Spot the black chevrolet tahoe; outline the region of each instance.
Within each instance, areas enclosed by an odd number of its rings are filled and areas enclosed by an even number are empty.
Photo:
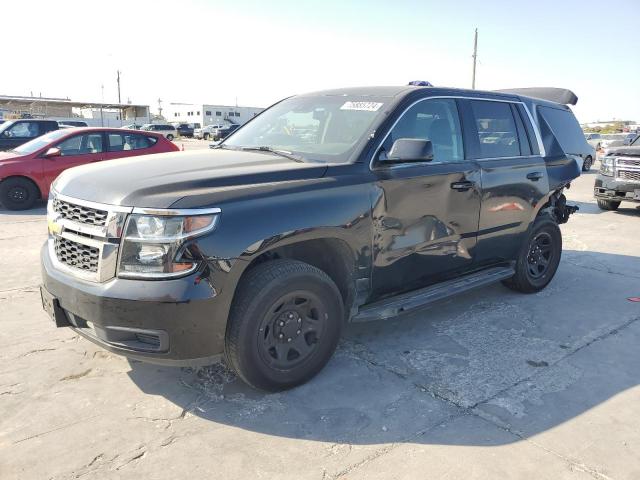
[[[604,210],[617,210],[622,201],[636,202],[640,204],[640,136],[637,136],[629,146],[620,146],[609,149],[606,156],[601,159],[601,166],[594,187],[594,195],[600,208]]]
[[[517,292],[538,292],[551,281],[559,264],[563,244],[559,227],[576,208],[567,205],[563,190],[581,173],[577,161],[560,146],[586,141],[569,106],[578,99],[569,90],[541,89],[530,91],[488,92],[429,87],[407,86],[338,89],[290,97],[270,107],[212,149],[135,157],[123,162],[103,162],[67,170],[55,181],[48,204],[49,239],[42,249],[42,304],[57,326],[70,328],[108,350],[136,359],[168,365],[207,365],[222,358],[251,386],[268,390],[286,389],[306,381],[322,369],[334,352],[344,323],[391,318],[477,287],[500,281]]]

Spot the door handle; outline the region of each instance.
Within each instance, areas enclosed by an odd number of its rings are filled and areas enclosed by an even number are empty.
[[[458,182],[454,182],[450,184],[451,189],[463,192],[463,191],[467,191],[474,187],[474,182],[468,181],[462,181]]]
[[[526,177],[527,179],[533,181],[537,181],[542,178],[543,178],[543,173],[541,172],[531,172],[526,175]]]

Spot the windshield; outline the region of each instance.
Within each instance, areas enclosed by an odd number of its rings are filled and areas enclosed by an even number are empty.
[[[52,142],[68,134],[69,132],[63,129],[61,130],[56,130],[36,138],[20,146],[16,147],[13,151],[24,155],[33,153],[42,148],[46,146]]]
[[[292,97],[275,105],[238,130],[223,143],[221,147],[250,148],[266,147],[295,154],[303,159],[333,163],[346,163],[350,161],[356,150],[357,145],[365,139],[376,118],[383,114],[383,107],[388,98],[375,97],[349,96],[334,96]]]

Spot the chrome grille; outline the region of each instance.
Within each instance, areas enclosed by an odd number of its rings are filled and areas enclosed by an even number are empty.
[[[617,165],[620,166],[631,166],[640,167],[640,159],[622,158],[617,158]]]
[[[109,212],[105,210],[101,210],[72,203],[56,198],[53,201],[53,208],[54,212],[58,213],[62,218],[82,224],[97,226],[104,226]]]
[[[634,182],[640,182],[640,171],[621,170],[617,170],[617,178],[622,180],[626,180]]]
[[[99,249],[64,238],[59,237],[55,239],[54,247],[56,256],[59,262],[67,266],[90,272],[97,272],[99,263],[100,253]]]

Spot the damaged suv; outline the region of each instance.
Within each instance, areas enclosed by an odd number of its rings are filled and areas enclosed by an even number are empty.
[[[206,365],[222,357],[250,386],[276,391],[303,383],[320,371],[334,352],[344,323],[387,319],[460,293],[498,281],[524,293],[540,291],[552,280],[560,261],[562,241],[559,227],[577,207],[568,207],[563,191],[581,173],[577,160],[561,146],[586,142],[568,105],[578,100],[570,91],[557,89],[492,92],[413,86],[338,89],[294,96],[273,105],[212,149],[138,157],[126,162],[108,162],[67,170],[54,182],[48,205],[49,238],[42,250],[42,304],[58,326],[70,328],[108,350],[132,358],[169,365]]]

